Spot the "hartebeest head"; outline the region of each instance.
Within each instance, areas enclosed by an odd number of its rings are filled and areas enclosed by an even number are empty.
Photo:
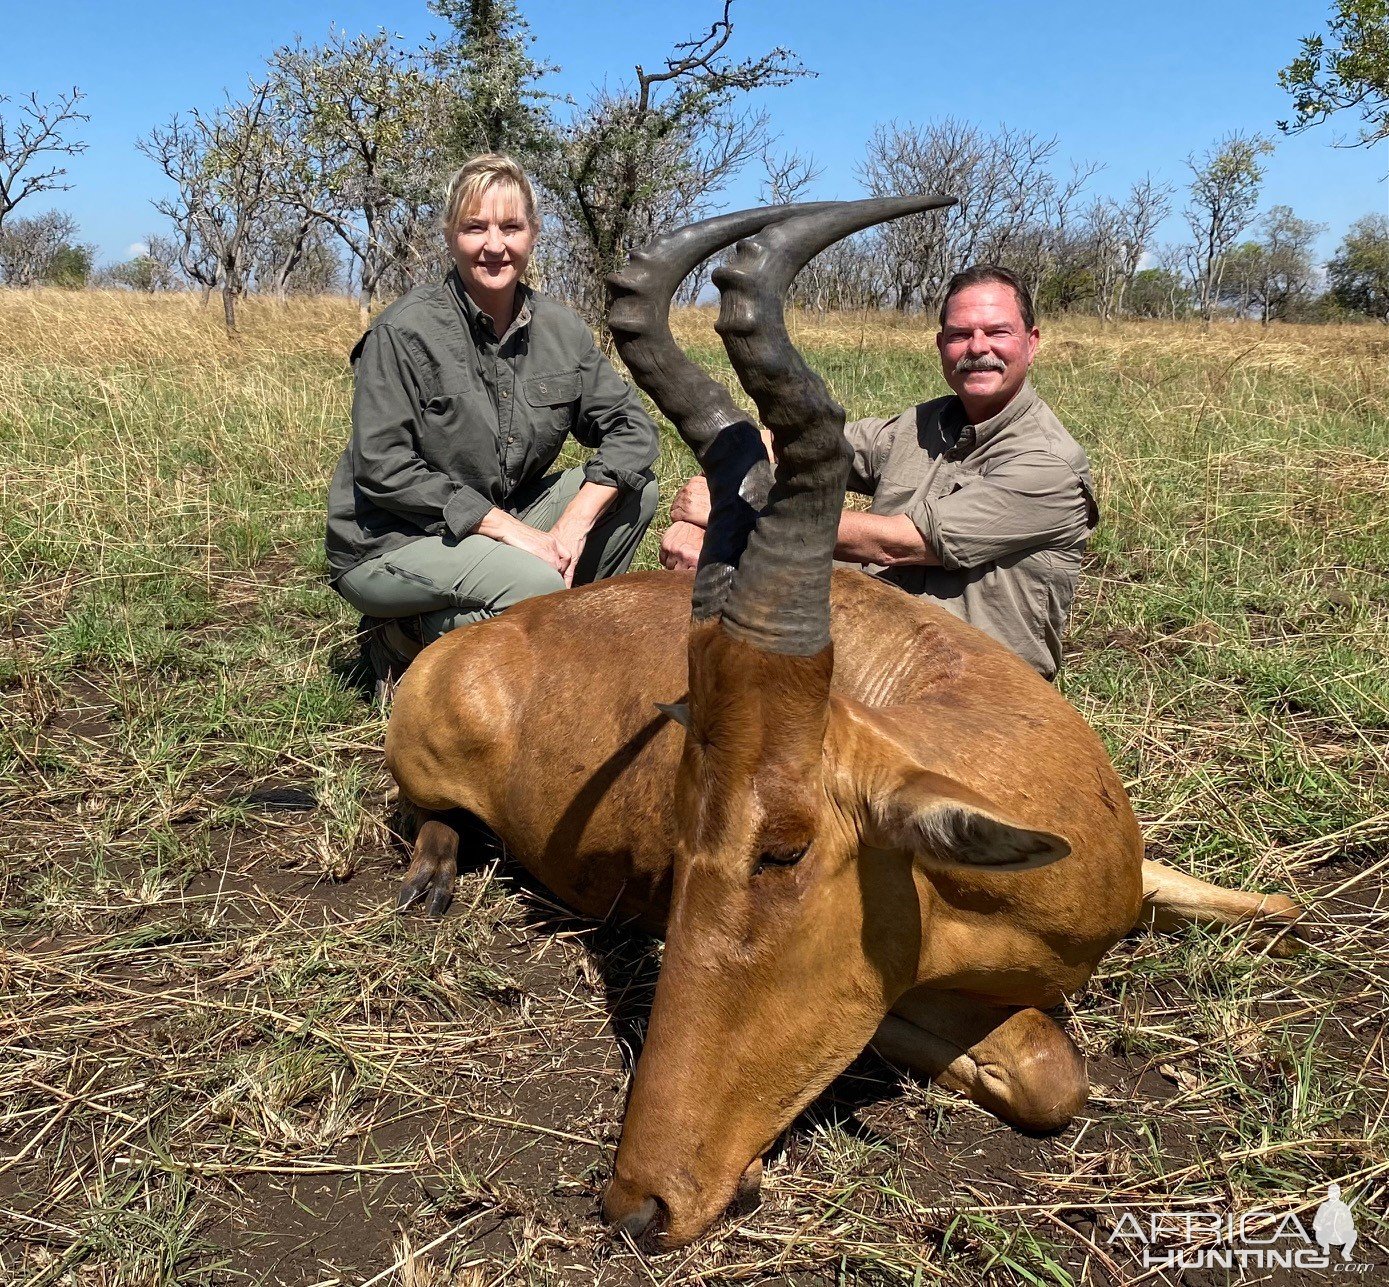
[[[1008,819],[967,787],[924,769],[875,711],[831,696],[830,586],[833,546],[849,468],[843,410],[796,352],[784,327],[782,298],[799,268],[832,241],[886,219],[951,204],[948,198],[927,196],[758,210],[708,220],[652,243],[611,279],[611,327],[628,367],[697,454],[709,480],[713,515],[695,582],[690,640],[688,706],[671,712],[687,729],[675,790],[678,845],[664,959],[605,1208],[608,1217],[635,1235],[661,1234],[669,1246],[697,1237],[734,1197],[741,1178],[803,1107],[866,1046],[895,999],[920,980],[932,887],[919,873],[967,864],[1028,869],[1066,854],[1066,840]],[[695,264],[742,236],[732,261],[713,275],[723,297],[718,327],[736,372],[776,443],[773,478],[752,420],[679,350],[669,332],[671,292]]]

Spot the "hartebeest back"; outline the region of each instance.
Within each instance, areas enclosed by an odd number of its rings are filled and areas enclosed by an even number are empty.
[[[579,911],[664,927],[668,942],[604,1210],[623,1230],[679,1244],[715,1220],[785,1125],[873,1039],[886,1054],[965,1092],[1010,1122],[1042,1130],[1063,1125],[1087,1097],[1083,1060],[1045,1010],[1084,984],[1104,952],[1140,918],[1145,874],[1155,899],[1176,914],[1220,919],[1291,914],[1287,900],[1230,894],[1143,863],[1138,825],[1101,744],[1077,713],[1019,658],[944,612],[858,573],[830,573],[847,465],[841,410],[786,337],[781,300],[798,267],[830,241],[878,221],[947,204],[927,197],[745,212],[693,225],[644,249],[613,281],[612,328],[629,369],[694,449],[709,476],[714,515],[696,578],[648,573],[532,601],[440,640],[422,653],[398,690],[386,749],[404,796],[427,812],[401,901],[425,894],[438,910],[452,887],[457,840],[446,811],[465,808],[493,827],[520,862]],[[773,478],[751,418],[676,348],[667,326],[670,294],[692,266],[741,236],[747,239],[714,278],[723,295],[718,331],[777,448]]]

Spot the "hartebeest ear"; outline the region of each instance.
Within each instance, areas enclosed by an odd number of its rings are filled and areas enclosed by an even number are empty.
[[[864,837],[877,847],[905,850],[925,865],[961,865],[1009,871],[1029,870],[1067,857],[1072,847],[1063,836],[1028,826],[1003,812],[975,792],[941,775],[924,770],[913,770],[896,790],[870,804],[870,836]]]
[[[688,703],[683,702],[677,703],[664,703],[658,702],[654,705],[664,715],[684,728],[688,730],[690,726],[690,709]]]

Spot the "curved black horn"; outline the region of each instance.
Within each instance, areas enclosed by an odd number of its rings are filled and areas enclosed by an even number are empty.
[[[690,360],[674,341],[669,328],[669,307],[675,290],[692,269],[718,251],[784,218],[836,206],[841,203],[815,203],[808,205],[783,205],[718,215],[663,235],[632,252],[625,266],[605,279],[610,301],[608,323],[618,350],[636,382],[652,399],[702,461],[705,451],[724,427],[749,418],[732,399],[725,387]]]
[[[740,243],[732,262],[713,273],[722,298],[717,328],[744,389],[751,395],[776,444],[775,481],[722,608],[724,629],[765,651],[811,656],[829,645],[829,584],[834,544],[851,458],[843,435],[844,411],[793,346],[784,324],[783,298],[799,268],[835,241],[877,223],[953,204],[955,199],[935,194],[840,203],[801,212]]]
[[[691,612],[697,621],[719,614],[756,517],[771,487],[771,470],[753,419],[736,405],[726,388],[687,357],[670,335],[669,310],[672,294],[689,272],[711,255],[779,219],[829,207],[839,203],[814,203],[806,205],[782,205],[721,215],[678,229],[632,252],[627,264],[606,279],[611,304],[607,321],[619,351],[635,382],[649,395],[699,459],[709,481],[712,511],[695,583]]]

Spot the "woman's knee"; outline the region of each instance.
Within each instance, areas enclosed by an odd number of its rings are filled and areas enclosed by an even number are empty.
[[[561,574],[538,558],[520,551],[507,549],[507,556],[500,560],[495,585],[483,602],[483,606],[495,613],[529,599],[563,590],[566,585]]]
[[[653,520],[659,506],[659,483],[653,475],[643,487],[638,495],[638,520],[643,531]]]

